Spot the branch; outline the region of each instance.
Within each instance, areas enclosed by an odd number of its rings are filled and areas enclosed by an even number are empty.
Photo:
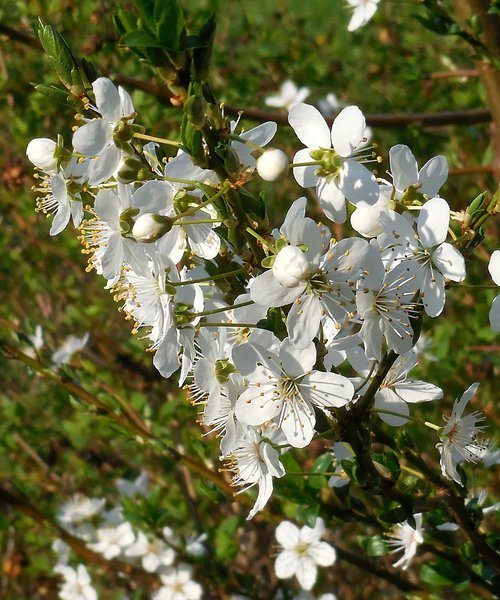
[[[403,128],[412,124],[417,124],[421,126],[432,126],[461,125],[490,122],[492,119],[490,111],[486,108],[478,109],[451,111],[436,113],[369,114],[365,114],[367,125],[382,128]],[[113,75],[109,69],[100,68],[101,72],[111,78],[117,84],[125,85],[131,89],[138,89],[165,101],[169,101],[172,95],[166,88],[157,84],[118,74]],[[288,125],[288,116],[283,114],[251,109],[240,109],[230,106],[224,106],[225,113],[232,116],[239,116],[242,112],[246,119],[259,122],[270,120],[282,125]],[[0,33],[14,40],[38,50],[42,47],[37,38],[29,34],[14,29],[0,22]],[[325,120],[331,125],[334,119],[330,117]]]
[[[107,571],[113,571],[119,573],[124,573],[136,579],[149,584],[158,582],[157,577],[138,568],[133,565],[114,559],[110,560],[103,559],[103,556],[89,549],[83,541],[71,534],[28,501],[1,485],[0,488],[0,500],[16,509],[20,512],[28,516],[36,522],[42,525],[47,525],[56,530],[58,536],[83,560],[88,563],[97,565]]]

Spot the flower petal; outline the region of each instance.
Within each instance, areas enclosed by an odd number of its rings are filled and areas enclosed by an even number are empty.
[[[291,551],[286,550],[279,554],[276,560],[275,565],[275,572],[277,577],[281,579],[286,579],[292,577],[295,573],[298,567],[299,560],[296,554]]]
[[[313,106],[304,103],[300,103],[295,105],[290,109],[288,117],[289,122],[301,142],[308,148],[314,149],[317,148],[331,148],[330,131],[325,120],[319,111]]]
[[[325,567],[330,566],[334,564],[336,560],[336,552],[334,548],[329,544],[325,542],[317,542],[309,548],[309,554],[314,561],[315,561],[317,565]]]
[[[389,155],[390,165],[390,169],[393,179],[393,184],[396,189],[401,192],[418,183],[417,161],[408,146],[399,144],[390,149]]]
[[[346,160],[343,164],[338,184],[339,188],[348,200],[355,205],[370,206],[376,203],[380,194],[379,186],[375,177],[365,166],[353,160]]]
[[[90,157],[100,154],[106,146],[111,142],[113,129],[112,126],[103,119],[96,119],[87,122],[75,131],[72,141],[75,151],[85,156]]]
[[[376,392],[374,405],[375,409],[391,411],[399,414],[402,416],[398,416],[381,412],[377,412],[378,416],[385,422],[392,426],[403,426],[408,421],[404,417],[409,415],[409,406],[391,389],[385,387]]]
[[[366,123],[365,118],[361,110],[356,106],[350,106],[343,109],[334,120],[331,130],[331,140],[332,146],[338,154],[344,157],[351,156],[355,150],[359,147],[364,139],[364,134],[366,127]]]
[[[110,122],[114,122],[118,121],[121,115],[121,101],[119,93],[116,87],[109,78],[101,77],[93,82],[92,86],[96,100],[96,105],[103,118]]]
[[[466,276],[465,260],[461,253],[449,243],[442,243],[435,251],[432,256],[432,261],[443,275],[446,278],[456,282],[460,282],[464,280]]]
[[[427,201],[420,211],[419,215],[417,228],[421,244],[427,248],[439,245],[443,243],[447,236],[448,228],[450,217],[450,209],[448,203],[443,198],[437,197]]]
[[[298,527],[294,524],[288,521],[283,521],[277,526],[275,533],[276,538],[279,544],[285,549],[290,549],[294,548],[297,544],[299,540],[299,531]]]
[[[335,181],[329,181],[325,178],[323,178],[318,181],[317,193],[321,206],[326,216],[335,223],[343,224],[346,219],[346,206],[344,193],[339,188]]]
[[[439,155],[432,158],[425,164],[419,172],[419,181],[421,185],[419,192],[428,196],[432,197],[436,196],[439,190],[446,181],[448,176],[448,164],[447,159],[443,156]]]

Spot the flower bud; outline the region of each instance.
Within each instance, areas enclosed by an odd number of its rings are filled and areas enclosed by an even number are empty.
[[[173,223],[171,219],[168,217],[151,213],[145,213],[136,220],[132,229],[132,235],[138,242],[150,243],[154,242],[170,231]]]
[[[256,163],[257,171],[261,178],[266,181],[274,181],[284,176],[288,171],[288,157],[284,152],[276,148],[267,148],[264,152],[257,160]]]
[[[379,222],[380,213],[385,210],[385,206],[372,206],[370,207],[358,207],[353,213],[351,217],[351,225],[353,229],[365,237],[370,238],[375,237],[384,231]]]
[[[307,280],[310,275],[310,266],[306,256],[297,246],[286,246],[277,255],[272,268],[274,277],[278,280],[279,283],[286,287],[291,288],[298,286],[301,282]]]
[[[30,141],[26,150],[26,154],[29,160],[37,167],[46,172],[55,171],[57,166],[57,161],[54,155],[57,145],[55,141],[47,138],[37,138]]]

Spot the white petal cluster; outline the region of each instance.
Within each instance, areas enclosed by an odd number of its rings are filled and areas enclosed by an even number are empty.
[[[306,215],[307,197],[293,201],[279,229],[269,231],[263,196],[245,184],[284,177],[289,158],[278,148],[265,148],[276,134],[277,124],[269,121],[237,134],[238,123],[225,121],[226,175],[198,166],[205,163],[182,150],[165,162],[156,142],[140,147],[135,110],[127,93],[104,77],[93,82],[93,99],[72,138],[72,150],[47,138],[32,140],[26,153],[39,172],[38,209],[53,215],[50,234],[59,234],[71,221],[79,230],[84,253],[89,254],[88,270],[95,269],[141,337],[148,341],[154,367],[165,378],[175,377],[201,411],[200,422],[220,439],[220,457],[233,473],[233,483],[242,490],[257,487],[257,499],[249,517],[264,509],[272,494],[274,480],[285,476],[283,455],[292,448],[309,447],[325,421],[334,430],[339,414],[349,414],[371,384],[375,373],[387,356],[398,356],[373,397],[373,409],[390,426],[406,425],[412,404],[441,399],[442,390],[409,375],[418,362],[415,350],[423,312],[435,318],[444,310],[446,285],[465,280],[465,260],[448,233],[454,213],[439,193],[449,171],[445,157],[434,156],[420,169],[409,147],[399,144],[389,150],[390,180],[379,180],[367,166],[375,159],[367,143],[370,136],[363,113],[357,106],[345,106],[329,126],[319,111],[304,101],[308,93],[287,82],[279,99],[269,100],[270,105],[287,107],[289,123],[303,146],[293,157],[293,177],[303,189],[315,189],[323,214],[317,221]],[[152,540],[143,532],[131,531],[117,511],[99,529],[83,528],[81,534],[95,551],[109,557],[141,558],[145,570],[172,569],[172,554],[166,540]],[[462,418],[459,404],[443,431],[441,457],[444,473],[457,481],[456,464],[475,453],[473,434],[481,429],[474,418]],[[75,501],[63,510],[59,521],[78,530],[93,502]],[[326,222],[344,223],[347,218],[346,200],[355,207],[350,222],[357,233],[338,240]],[[352,30],[372,17],[377,2],[353,2]],[[70,344],[53,364],[64,364],[82,344]],[[123,487],[123,494],[144,493],[144,481]],[[166,597],[169,581],[187,574],[171,570],[159,597]],[[489,264],[492,277],[498,284],[498,250]],[[494,329],[498,326],[498,297],[489,315]],[[141,176],[134,177],[134,166],[140,165]],[[346,479],[340,469],[335,477]]]
[[[334,547],[320,539],[325,534],[325,526],[322,519],[318,518],[313,528],[305,526],[300,529],[289,521],[282,522],[276,529],[276,538],[281,547],[275,563],[275,571],[278,578],[285,579],[295,576],[303,590],[311,590],[317,579],[317,566],[327,567],[333,565],[336,560],[336,553]]]

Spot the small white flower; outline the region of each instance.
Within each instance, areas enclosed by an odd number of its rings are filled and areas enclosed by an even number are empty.
[[[399,356],[385,377],[375,396],[374,408],[382,410],[378,414],[382,420],[393,426],[401,426],[407,422],[405,416],[409,415],[408,402],[410,404],[430,401],[443,398],[443,391],[432,384],[423,381],[407,379],[407,375],[418,364],[418,354],[412,349],[409,353]],[[384,410],[396,413],[402,416],[383,413]]]
[[[336,560],[336,553],[334,548],[329,544],[320,540],[325,531],[325,527],[322,518],[317,518],[314,528],[305,526],[300,529],[292,523],[287,521],[280,523],[276,530],[276,537],[282,549],[276,558],[275,569],[277,577],[281,579],[286,579],[295,575],[299,583],[304,590],[311,590],[316,581],[317,575],[317,566],[332,566]]]
[[[162,587],[152,595],[152,600],[198,600],[202,598],[203,590],[201,586],[196,582],[192,580],[192,569],[189,565],[181,564],[176,568],[170,567],[160,573],[160,578],[162,583]]]
[[[121,87],[117,89],[110,79],[102,77],[96,80],[92,85],[96,101],[95,111],[100,114],[101,118],[89,119],[73,134],[73,145],[76,152],[91,158],[89,170],[89,185],[97,185],[105,181],[115,173],[119,166],[123,153],[121,149],[117,147],[114,136],[121,133],[121,126],[133,120],[135,113],[131,99],[127,92]]]
[[[484,421],[484,415],[478,411],[472,413],[466,416],[462,416],[463,411],[478,389],[480,383],[474,383],[462,394],[461,398],[456,400],[453,406],[451,415],[440,436],[442,441],[440,446],[441,460],[441,468],[443,476],[454,481],[463,486],[461,478],[457,471],[456,466],[463,461],[468,461],[474,463],[481,459],[489,447],[483,434],[485,426],[480,424]]]
[[[125,550],[125,556],[132,557],[140,557],[144,570],[148,572],[155,572],[165,566],[171,566],[175,559],[175,553],[173,549],[168,546],[161,540],[157,538],[150,542],[144,533],[138,532],[136,541]]]
[[[289,109],[294,105],[304,101],[309,96],[310,92],[309,88],[305,87],[298,88],[294,82],[290,80],[287,80],[281,85],[279,94],[271,96],[265,99],[266,105],[276,108],[284,108]]]
[[[422,514],[414,514],[414,517],[416,526],[415,530],[407,521],[396,525],[390,534],[386,534],[392,539],[387,542],[395,549],[392,552],[404,551],[402,557],[392,565],[395,567],[402,567],[403,571],[407,569],[416,553],[418,545],[423,542],[422,527]]]
[[[75,569],[66,565],[57,565],[54,570],[64,578],[64,581],[59,592],[59,597],[62,600],[97,600],[97,594],[95,590],[92,586],[91,578],[85,566],[81,564]]]
[[[88,544],[88,547],[95,552],[102,554],[108,560],[119,556],[126,548],[134,543],[135,539],[135,535],[129,522],[125,522],[115,527],[111,526],[102,527],[97,530],[97,542]]]
[[[389,153],[390,167],[390,171],[392,175],[396,198],[399,199],[408,191],[410,187],[414,187],[420,193],[432,198],[438,195],[438,191],[446,181],[448,174],[448,163],[446,158],[441,155],[431,158],[419,171],[416,159],[408,146],[400,144],[391,148]]]
[[[235,474],[233,478],[233,486],[244,486],[241,491],[245,491],[257,484],[259,489],[257,499],[253,508],[246,519],[251,520],[257,512],[263,510],[273,491],[273,485],[272,480],[273,476],[280,478],[285,474],[285,470],[279,459],[279,453],[269,444],[262,441],[261,437],[254,428],[248,427],[245,432],[237,441],[230,457],[230,465]]]
[[[466,275],[465,262],[461,253],[453,246],[445,241],[447,236],[450,217],[450,207],[443,198],[435,197],[425,203],[419,212],[416,235],[412,225],[401,215],[393,211],[383,211],[380,216],[380,223],[385,230],[377,239],[381,248],[386,249],[384,256],[392,265],[402,261],[416,263],[420,272],[420,288],[425,312],[432,317],[439,316],[444,308],[445,300],[445,278],[457,282],[463,281]]]
[[[357,206],[371,206],[379,199],[379,186],[373,174],[361,162],[367,157],[359,154],[365,143],[366,120],[358,106],[350,106],[343,109],[335,119],[330,129],[320,112],[313,106],[301,103],[290,108],[288,119],[297,136],[307,148],[297,151],[292,163],[305,164],[293,168],[295,180],[304,188],[315,187],[322,207],[327,217],[337,223],[343,223],[346,218],[345,198]]]
[[[57,514],[57,519],[63,526],[80,522],[84,520],[92,517],[101,511],[105,504],[105,499],[87,497],[82,494],[75,494],[61,506]]]
[[[81,337],[71,335],[68,336],[58,349],[52,354],[52,363],[57,368],[65,364],[68,364],[74,354],[82,350],[86,346],[90,333],[86,333]]]
[[[248,382],[247,389],[240,395],[235,407],[236,418],[243,423],[254,426],[261,425],[268,421],[275,419],[290,445],[301,448],[308,445],[313,437],[316,420],[314,406],[322,409],[345,406],[352,398],[354,391],[352,383],[341,375],[313,370],[316,359],[316,351],[313,343],[303,349],[296,348],[287,337],[280,345],[279,356],[256,344],[245,344],[235,349],[233,353],[234,362],[241,374]]]

